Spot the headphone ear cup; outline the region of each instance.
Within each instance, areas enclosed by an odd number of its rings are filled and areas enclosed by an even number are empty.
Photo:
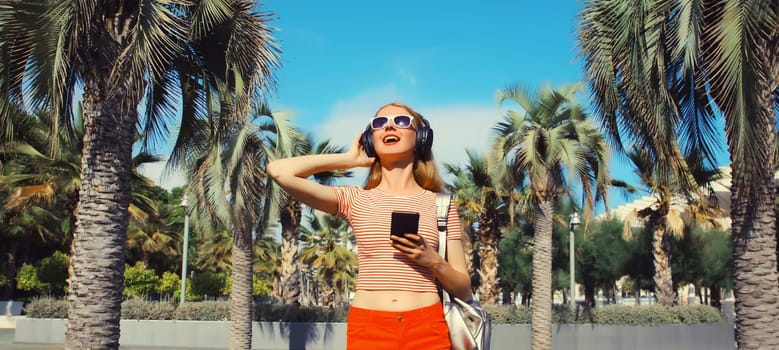
[[[429,127],[425,126],[418,129],[416,135],[417,135],[416,146],[416,151],[418,158],[424,161],[429,160],[432,154],[433,130]]]
[[[372,137],[373,130],[368,126],[365,131],[361,134],[360,142],[365,152],[368,157],[376,157],[375,149],[373,143],[373,135]]]

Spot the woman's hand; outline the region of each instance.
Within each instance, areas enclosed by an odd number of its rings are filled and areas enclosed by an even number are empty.
[[[433,248],[428,246],[425,241],[424,238],[416,234],[407,233],[402,237],[394,235],[389,236],[392,241],[392,246],[420,265],[432,269],[434,269],[443,262],[443,258]]]
[[[354,167],[369,167],[373,165],[375,158],[373,157],[368,157],[360,142],[361,137],[363,133],[359,133],[356,138],[353,142],[350,148],[346,153],[355,163]]]

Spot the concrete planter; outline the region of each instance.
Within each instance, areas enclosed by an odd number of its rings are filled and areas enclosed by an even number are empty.
[[[553,329],[553,349],[588,350],[643,350],[666,349],[690,349],[731,350],[735,349],[733,324],[703,324],[697,325],[624,326],[600,325],[555,325]],[[120,342],[123,346],[146,347],[163,347],[197,349],[227,349],[229,342],[229,322],[217,321],[154,321],[122,320]],[[297,349],[314,350],[345,349],[346,323],[293,323],[255,322],[253,326],[252,349],[283,350]],[[14,343],[33,343],[62,344],[67,320],[61,319],[26,319],[17,320]],[[530,350],[530,324],[494,325],[491,348],[498,350],[505,349]]]

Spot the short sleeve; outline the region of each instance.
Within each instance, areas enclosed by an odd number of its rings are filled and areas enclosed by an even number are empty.
[[[335,186],[331,188],[336,196],[337,208],[336,215],[343,218],[348,219],[350,218],[351,210],[353,202],[359,190],[357,187],[351,186]]]
[[[447,228],[448,232],[447,235],[447,239],[452,240],[462,240],[462,229],[459,214],[456,207],[454,199],[451,199],[449,206],[449,210],[447,218]]]

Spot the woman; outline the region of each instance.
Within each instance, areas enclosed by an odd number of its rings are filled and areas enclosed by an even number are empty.
[[[463,300],[471,300],[470,280],[465,263],[459,219],[455,207],[450,204],[448,219],[447,259],[437,254],[438,236],[436,220],[436,193],[445,190],[432,156],[432,131],[428,122],[417,112],[402,103],[391,103],[380,108],[363,133],[357,137],[346,153],[299,156],[273,161],[267,166],[268,173],[285,191],[310,207],[346,218],[354,230],[357,241],[359,272],[355,295],[350,307],[347,330],[347,349],[393,349],[450,349],[449,338],[436,283]],[[324,186],[308,178],[316,173],[357,167],[371,167],[365,188]],[[390,235],[392,211],[419,212],[418,234]]]

